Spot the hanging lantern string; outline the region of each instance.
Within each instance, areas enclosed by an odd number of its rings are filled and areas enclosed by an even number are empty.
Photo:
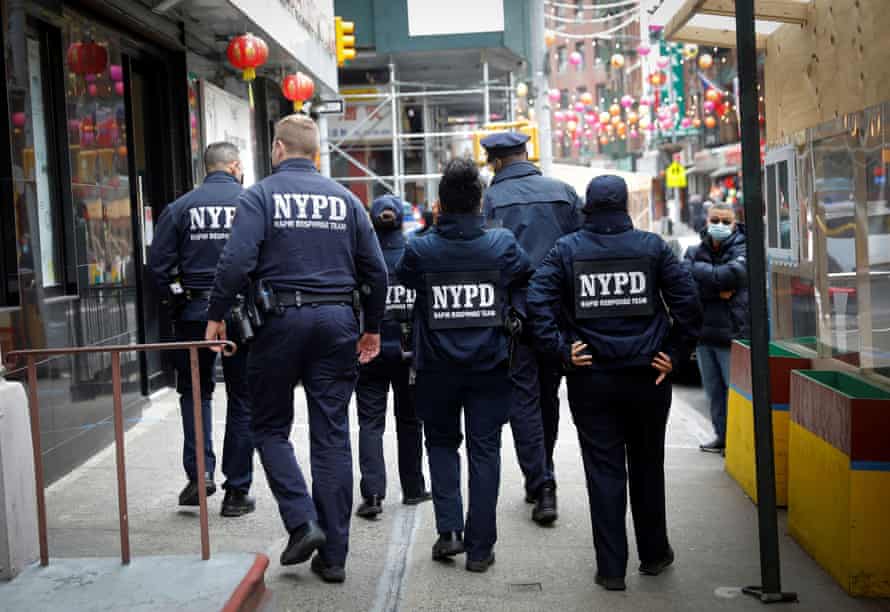
[[[550,30],[554,35],[568,39],[582,40],[593,39],[612,39],[610,35],[626,28],[638,20],[638,16],[634,15],[627,20],[611,28],[594,33],[586,34],[572,34],[560,31]],[[633,38],[633,40],[645,40],[642,38]],[[624,37],[629,39],[631,37]]]
[[[611,15],[589,19],[560,17],[555,15],[545,15],[545,18],[558,23],[575,24],[596,24],[608,22],[614,20],[623,18],[632,14],[638,14],[638,7],[633,7],[625,11]]]

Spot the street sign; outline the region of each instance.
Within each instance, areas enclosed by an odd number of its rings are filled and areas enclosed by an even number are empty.
[[[675,161],[665,170],[666,184],[668,188],[685,188],[687,185],[686,170],[681,164]]]
[[[344,100],[340,98],[338,99],[326,100],[322,100],[312,106],[312,111],[313,111],[319,114],[325,114],[342,115],[344,112]]]

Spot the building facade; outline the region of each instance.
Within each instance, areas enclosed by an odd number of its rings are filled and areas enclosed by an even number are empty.
[[[14,349],[136,343],[170,339],[171,323],[159,305],[159,293],[147,268],[155,221],[168,203],[192,188],[203,176],[201,154],[208,141],[231,140],[241,148],[248,182],[269,172],[270,125],[290,109],[279,90],[280,75],[299,69],[311,74],[320,93],[336,91],[332,0],[260,0],[209,4],[200,0],[177,2],[10,0],[1,2],[3,63],[7,80],[0,99],[6,121],[0,132],[0,319],[0,346],[5,354]],[[65,473],[112,439],[110,355],[93,354],[45,359],[38,368],[44,462],[50,481]],[[122,354],[124,403],[130,420],[138,417],[148,395],[173,381],[165,354]],[[270,46],[269,60],[253,83],[253,109],[246,84],[225,59],[226,45],[248,26]],[[12,369],[7,376],[20,380],[23,371]]]

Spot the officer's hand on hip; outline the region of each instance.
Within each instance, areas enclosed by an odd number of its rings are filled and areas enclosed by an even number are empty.
[[[585,352],[587,345],[579,340],[572,343],[571,352],[571,362],[574,367],[586,367],[592,365],[592,355]]]
[[[380,344],[381,338],[380,334],[364,333],[360,338],[357,345],[357,350],[359,363],[363,365],[368,363],[376,357],[380,351]]]
[[[671,358],[663,352],[659,352],[654,359],[651,365],[660,373],[655,384],[659,385],[664,381],[668,374],[672,371],[673,367]]]
[[[218,340],[223,341],[227,340],[225,321],[208,321],[205,336],[205,341],[216,341]],[[216,346],[211,349],[216,352],[222,352],[224,347],[222,346]]]
[[[720,298],[724,300],[730,300],[733,296],[735,291],[729,290],[725,291],[721,291],[719,294]]]

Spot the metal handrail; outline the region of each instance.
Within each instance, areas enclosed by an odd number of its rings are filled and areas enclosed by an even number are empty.
[[[210,559],[209,534],[205,474],[204,441],[200,379],[198,363],[198,348],[221,348],[225,355],[232,355],[238,349],[232,341],[214,341],[202,341],[54,348],[14,350],[7,354],[7,362],[11,367],[17,358],[24,357],[26,362],[33,459],[34,458],[40,561],[41,567],[49,564],[45,494],[45,485],[40,437],[40,420],[37,387],[37,358],[47,356],[92,353],[111,353],[115,444],[118,488],[118,502],[122,564],[130,563],[130,553],[125,464],[121,374],[120,369],[120,352],[144,352],[160,350],[189,350],[196,446],[196,452],[202,560]]]

